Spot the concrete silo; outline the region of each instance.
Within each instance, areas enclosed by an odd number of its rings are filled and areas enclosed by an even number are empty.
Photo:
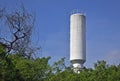
[[[85,15],[80,13],[75,13],[77,14],[72,14],[70,17],[70,60],[73,66],[73,68],[74,72],[79,73],[82,68],[83,70],[84,66],[83,65],[86,60],[86,19]]]

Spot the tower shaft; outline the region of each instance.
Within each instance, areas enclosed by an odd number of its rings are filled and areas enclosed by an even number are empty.
[[[70,17],[70,60],[73,65],[73,67],[75,70],[79,70],[83,68],[83,65],[86,60],[86,19],[85,15],[78,13],[76,14],[72,14]]]

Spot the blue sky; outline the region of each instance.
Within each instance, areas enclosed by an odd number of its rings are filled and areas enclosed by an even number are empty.
[[[66,61],[68,65],[69,63],[69,27],[70,22],[69,17],[73,10],[77,9],[81,12],[84,12],[86,15],[86,36],[87,34],[86,38],[87,50],[86,48],[87,56],[87,60],[85,64],[86,67],[93,67],[93,64],[98,60],[105,60],[109,63],[112,64],[116,64],[120,63],[120,0],[0,0],[0,6],[4,6],[10,11],[20,7],[21,3],[22,2],[28,11],[33,13],[36,17],[35,28],[33,31],[33,37],[32,39],[35,45],[43,47],[39,55],[36,55],[40,57],[45,56],[50,56],[52,57],[51,62],[53,62],[63,57],[66,57]]]

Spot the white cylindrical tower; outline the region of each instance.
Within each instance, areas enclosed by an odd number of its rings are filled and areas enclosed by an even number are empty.
[[[84,14],[76,13],[77,14],[72,14],[70,17],[70,60],[73,65],[73,68],[75,72],[77,72],[82,69],[83,69],[83,65],[86,60],[86,18]]]

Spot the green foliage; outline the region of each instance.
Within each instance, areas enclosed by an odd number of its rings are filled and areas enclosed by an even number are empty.
[[[120,65],[117,66],[113,65],[107,65],[105,61],[98,61],[98,62],[94,64],[94,69],[90,68],[87,68],[81,71],[80,74],[76,74],[70,71],[69,71],[66,69],[63,71],[56,74],[54,74],[56,75],[52,77],[48,80],[46,81],[119,81],[120,79],[120,75],[119,77],[120,73]]]
[[[29,59],[22,57],[19,56],[19,54],[11,54],[6,56],[6,53],[5,53],[3,48],[1,46],[0,48],[0,57],[1,55],[0,59],[1,57],[0,62],[0,81],[44,81],[44,80],[48,75],[51,71],[50,66],[48,63],[49,59],[51,58],[49,57],[45,58],[41,58]]]
[[[15,75],[16,77],[15,72],[14,66],[11,60],[7,55],[3,47],[1,45],[0,48],[0,81],[9,81],[14,78]],[[7,78],[6,79],[6,77],[7,77]]]
[[[40,58],[29,59],[21,56],[18,55],[20,54],[13,54],[7,55],[3,47],[1,45],[0,47],[0,81],[120,81],[120,65],[117,66],[113,65],[109,65],[104,61],[98,61],[98,62],[94,64],[94,69],[90,68],[86,68],[79,73],[81,74],[77,74],[71,71],[70,67],[67,67],[65,64],[65,58],[61,58],[60,60],[56,62],[52,65],[49,65],[48,61],[50,60],[50,57],[44,58],[46,57]]]
[[[55,62],[54,63],[52,66],[52,71],[57,74],[57,73],[61,72],[61,71],[66,69],[65,62],[65,58],[61,58],[59,61]]]

